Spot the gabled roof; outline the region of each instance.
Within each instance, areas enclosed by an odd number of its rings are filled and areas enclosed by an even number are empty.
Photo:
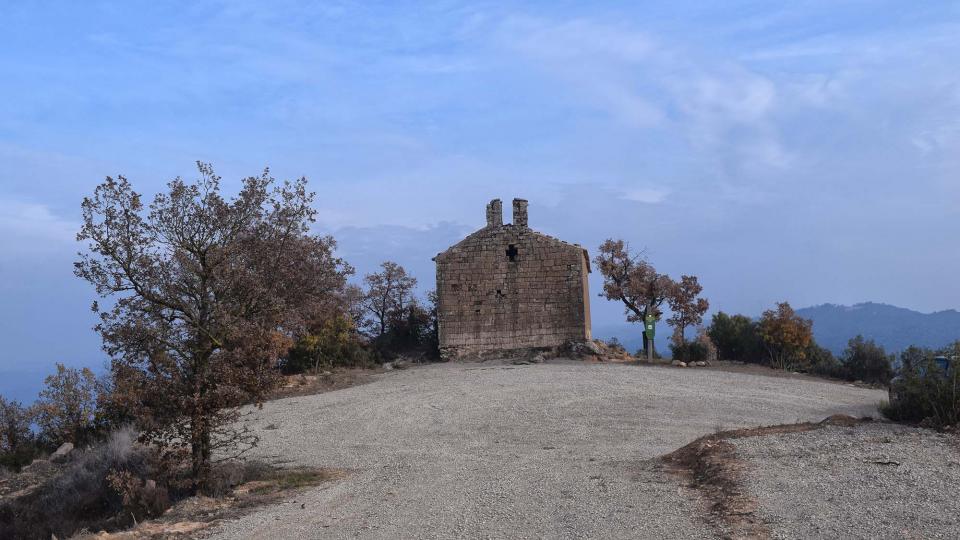
[[[436,255],[432,260],[437,261],[454,252],[458,251],[458,248],[479,238],[486,238],[499,235],[507,231],[505,229],[512,229],[516,227],[512,224],[504,224],[504,225],[484,227],[468,235],[463,239]],[[560,244],[564,246],[581,250],[585,259],[588,272],[591,272],[590,260],[588,252],[585,248],[578,244],[567,242],[541,232],[528,228],[523,228],[523,230],[518,232],[528,233],[536,237],[545,239],[553,243]]]

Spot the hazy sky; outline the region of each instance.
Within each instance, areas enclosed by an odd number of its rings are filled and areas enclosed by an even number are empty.
[[[796,306],[875,300],[926,311],[960,307],[960,5],[956,2],[791,2],[779,9],[772,2],[709,2],[455,2],[6,2],[0,5],[0,296],[0,393],[29,399],[55,360],[74,365],[100,365],[105,358],[91,329],[93,290],[72,275],[80,201],[106,175],[126,174],[140,191],[151,195],[176,176],[193,177],[195,159],[212,162],[230,190],[268,165],[278,178],[307,176],[318,194],[319,231],[334,233],[344,256],[363,274],[388,257],[412,268],[426,291],[434,285],[430,257],[483,223],[485,203],[492,198],[527,197],[532,227],[594,250],[605,237],[624,237],[668,274],[698,274],[714,309],[754,314],[784,298]],[[597,334],[621,322],[622,309],[595,296],[592,307]]]

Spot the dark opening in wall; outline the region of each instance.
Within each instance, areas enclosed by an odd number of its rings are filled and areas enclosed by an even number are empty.
[[[518,252],[514,244],[509,244],[509,245],[506,251],[507,256],[511,262],[515,262]]]

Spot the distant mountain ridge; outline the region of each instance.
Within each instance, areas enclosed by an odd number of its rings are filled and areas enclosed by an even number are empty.
[[[859,334],[868,339],[872,339],[891,353],[896,353],[911,345],[939,348],[960,339],[960,312],[953,309],[931,313],[923,313],[887,304],[867,302],[848,306],[828,304],[799,309],[796,314],[812,320],[815,338],[818,343],[836,353],[841,353],[849,340]]]

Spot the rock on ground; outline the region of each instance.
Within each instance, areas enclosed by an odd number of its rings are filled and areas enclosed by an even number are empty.
[[[59,446],[56,450],[50,457],[50,461],[56,462],[65,460],[68,455],[72,452],[74,448],[73,444],[69,442],[65,442]]]
[[[681,490],[676,477],[660,469],[656,458],[714,430],[821,419],[831,414],[876,415],[875,405],[884,397],[884,392],[817,381],[795,380],[709,370],[680,370],[660,367],[550,360],[545,364],[519,365],[498,362],[437,364],[379,375],[372,383],[327,393],[268,402],[261,411],[252,410],[249,424],[262,438],[252,457],[282,464],[344,468],[354,472],[342,481],[319,486],[215,528],[213,537],[222,538],[711,538],[714,532],[703,523],[694,494]]]
[[[873,423],[847,427],[832,426],[807,432],[733,440],[738,457],[746,462],[744,487],[758,500],[760,517],[768,523],[775,538],[960,538],[960,449],[957,437],[926,430],[885,423]]]

